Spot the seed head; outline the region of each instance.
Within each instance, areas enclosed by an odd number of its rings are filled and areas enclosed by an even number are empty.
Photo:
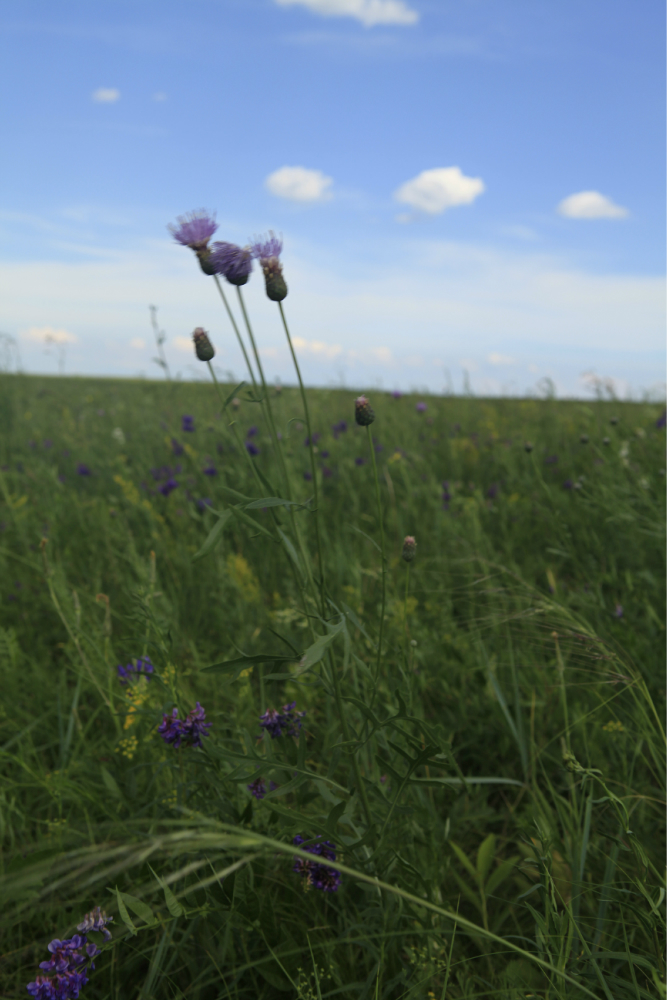
[[[409,562],[413,561],[416,555],[416,550],[417,544],[415,538],[412,536],[406,536],[403,543],[402,554],[403,561]]]
[[[199,360],[205,362],[211,361],[215,355],[215,351],[206,331],[202,327],[197,327],[192,334],[196,355]]]
[[[357,424],[361,426],[367,426],[373,423],[375,416],[374,412],[366,396],[361,394],[355,401],[355,419]]]

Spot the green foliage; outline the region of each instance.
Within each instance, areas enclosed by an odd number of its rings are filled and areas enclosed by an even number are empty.
[[[429,398],[426,413],[415,412],[415,398],[374,394],[372,428],[386,546],[384,555],[367,431],[354,425],[352,394],[341,390],[308,391],[318,482],[312,482],[302,401],[296,389],[265,395],[213,385],[0,376],[0,705],[1,993],[23,997],[51,938],[65,938],[96,904],[114,914],[113,931],[81,998],[343,998],[585,997],[659,997],[664,984],[664,436],[656,404]],[[292,844],[295,835],[334,841],[342,882],[335,894],[312,889],[293,867],[310,856]],[[155,728],[176,705],[183,717],[199,700],[213,726],[201,749],[166,747]],[[263,711],[293,701],[306,713],[300,734],[272,740],[258,725]],[[156,674],[120,685],[115,667],[149,655]],[[408,580],[401,552],[404,535],[415,535],[419,547]],[[194,415],[196,432],[181,433],[181,415]],[[247,787],[260,778],[267,793],[258,801]],[[382,604],[387,606],[377,669]]]

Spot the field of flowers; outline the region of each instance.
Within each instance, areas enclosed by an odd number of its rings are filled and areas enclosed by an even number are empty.
[[[56,1000],[303,998],[639,998],[664,996],[664,412],[657,404],[461,398],[267,387],[253,354],[255,385],[0,376],[0,787],[1,996]],[[193,342],[207,378],[211,344],[199,329]],[[268,290],[280,291],[277,274],[264,267]]]

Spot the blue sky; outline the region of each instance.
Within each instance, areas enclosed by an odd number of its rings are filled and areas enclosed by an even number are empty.
[[[0,330],[16,338],[27,371],[56,371],[58,340],[69,372],[156,375],[147,304],[157,303],[170,363],[186,377],[201,376],[186,339],[197,324],[210,329],[220,370],[246,374],[210,281],[198,272],[190,252],[172,243],[165,225],[189,209],[216,209],[220,238],[238,242],[271,228],[283,234],[288,313],[310,383],[461,390],[465,371],[476,393],[524,393],[546,375],[563,394],[589,394],[591,373],[614,379],[618,393],[636,393],[664,383],[664,4],[655,0],[344,0],[210,0],[29,3],[4,0],[0,13],[0,118],[5,150],[0,167]],[[256,274],[246,290],[270,376],[293,380],[276,314]]]

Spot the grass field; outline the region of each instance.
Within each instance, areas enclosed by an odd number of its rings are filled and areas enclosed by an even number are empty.
[[[309,390],[315,480],[300,394],[289,387],[258,403],[249,387],[0,375],[0,665],[2,997],[25,997],[53,938],[68,939],[95,905],[113,915],[112,940],[88,933],[102,951],[80,992],[83,998],[316,998],[657,997],[664,995],[664,429],[658,404],[370,395],[377,419],[368,429],[356,425],[352,392]],[[199,702],[212,726],[199,746],[164,742],[156,727],[177,707],[183,721]],[[291,725],[264,717],[265,710],[294,702]],[[404,536],[416,537],[415,561],[401,559]],[[134,667],[123,684],[117,666]]]

